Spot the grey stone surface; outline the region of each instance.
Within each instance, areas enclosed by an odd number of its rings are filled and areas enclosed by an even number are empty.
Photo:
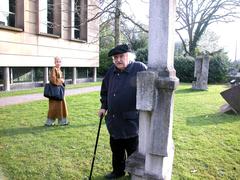
[[[132,177],[132,180],[170,180],[171,178],[172,171],[172,167],[174,156],[174,148],[173,143],[171,143],[171,147],[169,149],[169,156],[166,157],[162,156],[161,157],[151,154],[144,155],[138,152],[136,152],[129,157],[126,162],[126,170],[131,173]],[[163,168],[159,168],[160,165]]]
[[[174,149],[173,140],[171,139],[168,146],[168,156],[162,156],[151,154],[147,154],[145,162],[145,177],[148,177],[144,179],[159,179],[170,180],[171,178],[172,171],[172,167],[174,156]],[[160,167],[162,168],[159,168]]]
[[[151,116],[152,112],[146,111],[140,111],[139,120],[139,145],[138,149],[139,153],[146,155],[146,153],[149,149],[150,145],[149,143],[150,137],[150,130],[151,120]]]
[[[137,107],[140,111],[139,138],[139,152],[130,156],[127,162],[127,170],[132,174],[132,180],[150,180],[171,179],[173,159],[174,155],[173,141],[172,136],[174,96],[174,91],[179,82],[178,78],[176,78],[176,73],[173,66],[174,46],[174,38],[175,6],[176,0],[164,0],[160,1],[154,0],[150,0],[149,37],[149,45],[148,68],[147,72],[141,73],[138,74],[137,83]]]
[[[148,55],[148,66],[150,69],[154,69],[159,72],[165,72],[166,67],[167,68],[172,68],[174,67],[173,63],[174,55],[174,45],[175,23],[175,11],[176,4],[175,0],[160,0],[162,1],[154,0],[150,0],[149,23],[149,32]]]
[[[151,111],[153,110],[155,94],[155,82],[157,74],[154,72],[148,71],[144,71],[142,72],[138,72],[137,77],[137,109],[140,110],[147,111]]]
[[[204,56],[197,57],[195,61],[194,74],[195,79],[196,77],[196,81],[193,81],[192,84],[192,89],[201,90],[207,90],[208,88],[207,83],[208,85],[208,80],[209,64],[209,56],[207,55],[202,55]]]
[[[159,81],[161,81],[160,85],[157,90],[157,93],[155,101],[156,105],[151,117],[150,138],[150,148],[149,152],[156,155],[163,156],[168,156],[168,150],[167,150],[172,138],[173,110],[173,104],[174,106],[173,97],[173,93],[174,89],[178,83],[178,79],[177,78],[175,79],[159,78]]]
[[[142,154],[138,152],[136,152],[132,154],[126,161],[126,171],[130,172],[135,175],[138,176],[144,176],[145,162],[145,155]]]
[[[220,112],[222,113],[233,114],[237,114],[237,112],[228,104],[223,104],[220,108]]]

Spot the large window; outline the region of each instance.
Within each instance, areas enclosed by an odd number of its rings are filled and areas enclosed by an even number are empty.
[[[0,11],[0,24],[2,25],[15,27],[15,23],[16,7],[15,0],[1,0],[4,2],[1,2]]]
[[[79,67],[77,67],[77,73],[78,71],[77,78],[88,78],[93,77],[93,68]]]
[[[39,0],[39,33],[50,34],[60,36],[61,34],[61,0]]]
[[[33,78],[34,70],[33,72],[32,68],[22,67],[13,67],[12,69],[12,73],[13,83],[28,82],[33,82]]]
[[[71,34],[71,38],[74,39],[78,40],[87,41],[87,0],[71,0],[71,13],[72,11],[71,20],[72,27]]]
[[[23,0],[1,0],[0,7],[0,26],[5,26],[19,28],[23,29],[24,21],[23,19],[24,15],[24,4]]]
[[[54,7],[53,0],[48,0],[47,7],[47,33],[52,34],[53,34],[54,20]]]

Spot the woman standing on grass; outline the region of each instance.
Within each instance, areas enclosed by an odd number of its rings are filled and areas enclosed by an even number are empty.
[[[68,112],[66,103],[65,98],[64,99],[60,101],[51,99],[49,99],[49,106],[47,119],[45,123],[45,126],[53,126],[56,119],[58,119],[58,124],[61,125],[68,125],[69,123],[67,119]],[[61,66],[61,60],[59,57],[55,57],[54,60],[55,65],[52,69],[50,75],[50,83],[54,84],[55,85],[64,85],[64,80],[62,75]]]

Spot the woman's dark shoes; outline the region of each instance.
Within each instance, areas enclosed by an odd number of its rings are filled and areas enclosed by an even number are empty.
[[[125,172],[121,173],[116,173],[112,172],[106,175],[105,176],[106,179],[115,179],[125,176]]]

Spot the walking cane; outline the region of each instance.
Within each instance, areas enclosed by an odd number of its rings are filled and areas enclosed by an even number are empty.
[[[100,117],[99,125],[97,134],[95,146],[94,151],[93,159],[92,160],[91,169],[89,177],[89,180],[91,180],[92,173],[95,159],[96,153],[98,142],[100,132],[102,120],[104,116],[103,113]]]

